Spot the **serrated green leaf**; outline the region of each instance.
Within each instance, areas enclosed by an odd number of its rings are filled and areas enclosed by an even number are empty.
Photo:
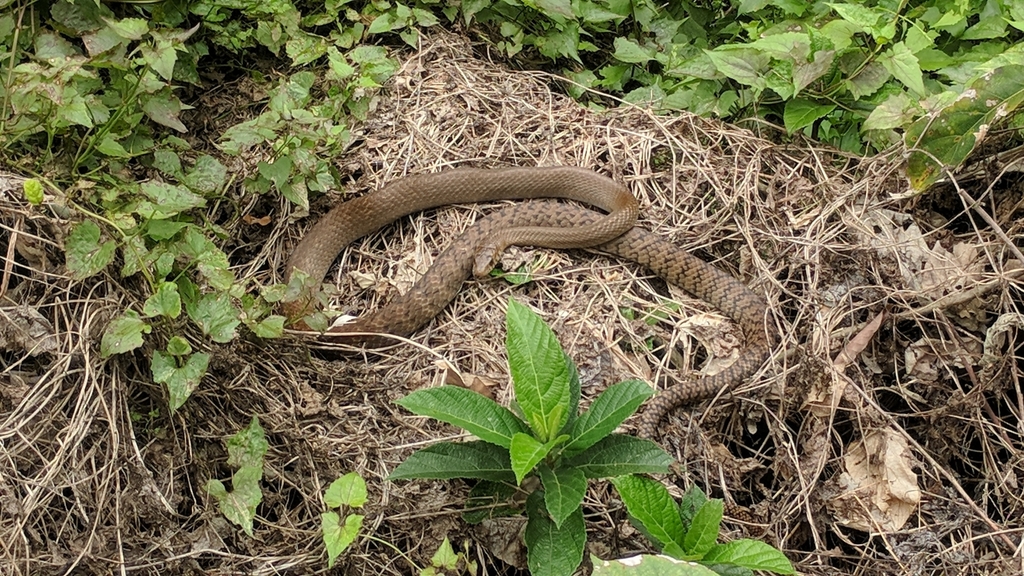
[[[572,468],[560,467],[554,470],[543,463],[538,469],[544,490],[545,506],[556,526],[560,528],[567,518],[580,508],[587,489],[587,479],[581,471]]]
[[[551,329],[534,313],[514,300],[510,298],[507,313],[507,333],[506,346],[508,351],[510,371],[513,379],[516,399],[531,427],[539,440],[545,442],[553,438],[568,419],[568,407],[570,399],[570,376],[565,355]]]
[[[514,482],[515,478],[507,450],[490,443],[480,441],[461,443],[439,443],[414,453],[397,467],[389,476],[388,480],[398,480],[419,478],[430,479],[472,478],[502,482]]]
[[[741,46],[725,46],[712,50],[705,50],[704,52],[714,65],[718,72],[727,77],[754,88],[759,91],[764,90],[766,86],[764,71],[770,62],[770,57],[758,50],[749,49]]]
[[[563,460],[562,466],[578,468],[589,478],[607,478],[642,473],[666,473],[672,461],[671,457],[654,442],[625,435],[613,434],[604,438],[583,452],[572,457]]]
[[[254,333],[257,337],[264,338],[278,338],[282,336],[286,317],[279,315],[272,315],[263,319],[252,327]]]
[[[344,506],[358,508],[363,506],[368,498],[367,487],[364,479],[357,472],[349,472],[334,481],[325,492],[324,497],[325,504],[331,508],[337,508]]]
[[[693,485],[683,496],[679,504],[680,516],[684,527],[688,530],[693,521],[694,517],[708,499],[705,493],[698,486]]]
[[[686,554],[682,548],[684,529],[677,506],[665,487],[656,481],[644,477],[628,475],[611,479],[629,513],[659,545],[665,553],[679,559],[686,559]]]
[[[516,433],[524,434],[529,432],[528,427],[508,409],[477,393],[464,388],[453,386],[443,386],[416,391],[395,402],[415,414],[431,417],[464,429],[485,441],[507,448],[511,446],[512,438]]]
[[[704,502],[697,511],[683,539],[683,547],[686,552],[701,558],[714,546],[720,531],[720,526],[723,515],[723,501],[716,499],[712,499]]]
[[[564,456],[572,456],[590,447],[609,434],[627,418],[634,413],[643,401],[653,395],[653,390],[641,380],[629,380],[611,386],[595,399],[588,410],[577,419],[570,434],[571,441],[564,449]]]
[[[143,97],[142,110],[156,123],[181,132],[187,132],[187,129],[178,117],[183,108],[179,99],[168,90],[164,90],[155,94]]]
[[[631,63],[645,63],[653,59],[655,54],[655,50],[642,47],[634,41],[623,37],[616,37],[614,41],[614,52],[613,57],[622,62]]]
[[[193,307],[185,306],[190,318],[200,326],[204,334],[208,336],[214,341],[220,343],[230,342],[235,336],[235,331],[240,322],[238,318],[238,310],[232,305],[230,297],[223,293],[203,295]]]
[[[801,99],[794,99],[787,102],[785,106],[784,117],[784,123],[788,132],[793,133],[805,127],[809,126],[835,109],[835,104],[819,104],[812,101]]]
[[[165,80],[172,81],[174,65],[177,60],[177,52],[173,46],[168,42],[162,41],[158,41],[153,44],[145,44],[140,47],[140,51],[145,62]]]
[[[101,339],[100,349],[101,357],[105,358],[115,354],[123,353],[140,347],[143,343],[142,335],[151,333],[151,327],[142,320],[137,312],[133,310],[126,310],[121,316],[111,321],[107,326]]]
[[[446,536],[431,558],[431,562],[432,566],[448,570],[456,570],[458,565],[459,555],[455,553],[448,538]]]
[[[321,514],[322,537],[328,554],[328,568],[332,567],[338,556],[343,552],[355,541],[362,527],[364,516],[356,514],[347,515],[342,525],[339,515],[333,512],[326,512]]]
[[[226,168],[218,160],[211,156],[207,155],[202,155],[197,159],[195,164],[192,169],[187,173],[183,179],[183,184],[193,191],[201,193],[210,194],[216,192],[222,188],[226,181]]]
[[[532,0],[536,7],[541,13],[556,20],[557,21],[562,18],[567,19],[574,19],[575,17],[571,5],[570,0]]]
[[[137,210],[142,216],[161,219],[198,207],[205,206],[205,200],[200,196],[181,186],[158,181],[150,181],[142,184],[140,190],[151,202],[152,211],[147,213],[141,208]]]
[[[156,292],[149,297],[144,304],[142,314],[147,317],[164,316],[170,318],[177,318],[181,312],[181,301],[177,289],[177,285],[172,282],[162,282]]]
[[[78,281],[100,273],[113,259],[116,245],[112,240],[99,244],[100,229],[92,220],[84,220],[76,225],[71,231],[65,240],[66,265],[73,278]]]
[[[878,60],[891,74],[918,95],[921,96],[926,95],[922,73],[918,59],[906,46],[903,42],[895,43],[892,48],[884,53]]]
[[[227,443],[228,457],[228,464],[237,467],[256,467],[262,470],[264,457],[269,447],[264,431],[257,417],[253,416],[248,426],[242,429],[229,439]]]
[[[151,361],[151,368],[154,382],[166,385],[169,397],[169,406],[172,413],[182,406],[199,385],[207,370],[210,358],[209,354],[203,353],[197,353],[189,356],[183,365],[179,367],[178,362],[171,354],[156,350]]]
[[[713,547],[703,558],[702,562],[709,563],[733,564],[755,570],[769,571],[778,574],[795,574],[796,572],[788,559],[778,550],[763,542],[745,539],[741,539]]]
[[[582,509],[578,508],[563,521],[561,527],[556,526],[547,514],[542,491],[534,491],[527,499],[527,513],[528,519],[524,537],[527,548],[527,559],[530,573],[539,576],[571,576],[582,561],[582,557],[586,539],[586,533]]]
[[[517,485],[521,485],[524,477],[550,452],[553,445],[541,443],[527,433],[517,433],[511,438],[510,455],[512,469],[515,474]]]

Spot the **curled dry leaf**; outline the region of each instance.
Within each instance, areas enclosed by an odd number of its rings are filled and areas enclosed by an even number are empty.
[[[912,468],[917,464],[904,437],[895,431],[887,429],[868,432],[862,440],[855,442],[849,447],[843,460],[844,470],[838,477],[838,484],[842,492],[827,504],[838,522],[851,528],[866,532],[888,532],[901,529],[920,502],[921,493],[918,483],[918,477]]]
[[[908,375],[914,377],[923,382],[937,382],[948,369],[947,365],[963,368],[965,359],[969,359],[972,366],[977,364],[981,356],[981,344],[975,340],[966,340],[959,342],[954,342],[932,338],[923,338],[910,344],[905,351],[905,368]]]
[[[879,314],[851,339],[833,361],[833,365],[837,371],[841,371],[851,364],[868,346],[879,328],[884,318],[884,314]]]

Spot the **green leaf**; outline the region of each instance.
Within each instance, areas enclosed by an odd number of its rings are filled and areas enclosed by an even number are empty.
[[[150,218],[163,219],[194,208],[205,206],[205,199],[184,187],[159,181],[147,181],[140,186],[140,190],[151,202],[143,203],[135,210],[141,215]]]
[[[905,92],[898,92],[891,95],[875,107],[861,126],[862,130],[886,130],[901,127],[913,119],[916,106]]]
[[[191,319],[200,326],[204,334],[210,337],[214,342],[227,343],[234,339],[236,327],[240,324],[238,317],[238,311],[232,304],[229,296],[224,293],[203,295],[193,308],[185,307]]]
[[[717,498],[705,501],[694,516],[683,540],[683,548],[689,554],[702,557],[714,546],[718,536],[723,515],[723,502]]]
[[[239,431],[227,443],[228,455],[228,464],[239,468],[232,476],[232,492],[227,492],[223,484],[217,480],[210,480],[206,485],[207,491],[219,502],[221,512],[232,522],[242,527],[245,532],[251,537],[256,508],[262,499],[259,483],[262,477],[263,459],[268,447],[263,430],[257,418],[253,417],[248,427]]]
[[[544,490],[545,505],[556,526],[560,528],[565,520],[581,507],[587,488],[587,479],[581,471],[572,468],[560,467],[553,470],[544,463],[538,469]]]
[[[334,481],[325,492],[324,500],[328,507],[337,508],[344,506],[356,508],[362,507],[368,499],[367,489],[365,481],[357,472],[349,472]]]
[[[615,51],[613,57],[622,62],[631,63],[645,63],[653,59],[655,55],[655,50],[642,47],[634,41],[623,37],[615,37],[614,44]]]
[[[455,553],[448,538],[446,536],[431,558],[431,565],[434,567],[455,571],[458,565],[459,555]]]
[[[269,447],[264,430],[261,426],[257,417],[253,416],[248,426],[242,429],[228,440],[227,444],[228,456],[228,465],[238,467],[258,467],[262,473],[263,459]]]
[[[396,401],[397,404],[418,415],[428,416],[464,429],[483,440],[510,449],[513,435],[529,433],[528,427],[508,409],[477,393],[464,388],[453,386],[442,386],[435,388],[425,389],[414,392]]]
[[[688,529],[692,523],[697,511],[703,507],[704,503],[708,501],[706,494],[698,486],[693,485],[683,496],[679,504],[680,516],[684,527]]]
[[[128,309],[121,316],[111,321],[107,326],[101,339],[100,350],[102,358],[136,349],[143,344],[142,334],[147,334],[151,332],[151,327],[142,320],[136,311]]]
[[[551,329],[534,313],[514,300],[510,298],[507,313],[507,346],[510,370],[514,384],[516,398],[534,432],[541,441],[548,441],[561,429],[568,417],[568,407],[570,399],[570,376],[565,355]]]
[[[835,10],[838,15],[845,20],[859,27],[862,32],[870,33],[877,28],[879,22],[883,15],[880,10],[850,3],[833,3],[829,2],[825,4]]]
[[[787,131],[791,134],[805,127],[809,126],[822,117],[826,115],[835,109],[835,104],[819,104],[808,100],[800,99],[794,99],[788,101],[785,106],[784,117],[784,121]]]
[[[142,110],[156,123],[181,132],[187,132],[185,125],[180,121],[178,117],[183,108],[179,99],[168,90],[164,90],[155,94],[143,98]]]
[[[766,89],[766,83],[764,77],[764,71],[770,61],[770,57],[760,51],[739,46],[722,46],[713,50],[704,51],[719,72],[725,76],[743,84],[751,86],[760,91]]]
[[[122,144],[109,134],[105,134],[101,140],[96,145],[96,150],[109,157],[118,158],[128,158],[132,155],[124,148]]]
[[[521,486],[523,478],[550,452],[552,447],[551,443],[543,444],[526,433],[517,433],[511,438],[510,455],[511,465],[516,478],[516,484]]]
[[[173,356],[183,356],[192,353],[192,348],[188,341],[180,336],[174,336],[169,339],[167,347],[167,353]]]
[[[614,385],[605,390],[576,421],[570,434],[571,441],[564,449],[563,455],[568,456],[576,454],[590,447],[609,434],[627,418],[634,413],[642,402],[653,395],[653,390],[641,380],[629,380]]]
[[[922,96],[926,94],[922,73],[918,59],[906,46],[903,42],[895,43],[892,48],[879,57],[878,61],[896,78],[918,95]]]
[[[93,276],[101,271],[113,260],[116,245],[112,240],[99,244],[100,229],[92,220],[84,220],[75,226],[65,240],[66,265],[73,279],[80,280]]]
[[[663,485],[649,478],[630,475],[611,479],[629,513],[659,545],[665,553],[679,559],[688,558],[682,547],[684,530],[677,505]]]
[[[195,164],[191,171],[185,175],[183,182],[188,188],[196,192],[208,194],[216,192],[222,188],[226,181],[226,168],[218,160],[211,156],[207,155],[202,155],[197,159]]]
[[[44,189],[41,182],[38,179],[32,178],[24,180],[22,187],[25,199],[32,205],[38,205],[42,203],[44,199]]]
[[[226,254],[222,251],[196,227],[190,225],[185,231],[182,240],[175,245],[181,252],[194,260],[197,267],[212,287],[219,290],[226,291],[230,289],[234,281],[234,276],[230,269]]]
[[[257,337],[264,338],[278,338],[282,336],[286,317],[279,315],[272,315],[263,319],[252,327],[253,332]]]
[[[181,300],[175,283],[171,282],[162,282],[156,292],[147,299],[143,307],[143,315],[147,317],[164,316],[170,318],[177,318],[181,312]]]
[[[763,542],[746,539],[741,539],[713,547],[701,560],[705,563],[732,564],[745,567],[754,570],[770,571],[778,574],[795,574],[796,572],[788,559],[778,550]]]
[[[155,71],[166,81],[172,81],[174,66],[177,59],[177,52],[171,43],[164,41],[157,41],[153,45],[145,44],[140,47],[140,51],[144,60]]]
[[[581,563],[586,539],[586,533],[582,509],[578,508],[563,521],[561,527],[556,526],[546,512],[542,491],[534,491],[527,499],[527,513],[528,519],[524,537],[527,548],[527,557],[530,573],[536,576],[571,576]]]
[[[654,442],[625,435],[613,434],[604,438],[583,452],[562,461],[562,466],[579,468],[589,478],[601,478],[614,477],[640,473],[666,473],[673,459],[663,449]]]
[[[353,514],[347,516],[343,525],[338,514],[334,512],[326,512],[321,514],[322,537],[328,554],[328,568],[332,567],[338,556],[343,552],[355,541],[362,527],[364,516]]]
[[[508,451],[488,442],[476,441],[463,443],[439,443],[414,453],[397,467],[389,476],[388,480],[398,480],[418,478],[433,479],[471,478],[513,483],[516,477],[512,471]]]
[[[196,353],[190,356],[182,367],[178,367],[178,362],[172,354],[156,350],[151,361],[151,368],[154,382],[166,385],[169,396],[169,406],[172,413],[182,406],[199,385],[208,368],[210,355],[205,353]]]
[[[907,173],[911,186],[917,190],[923,190],[938,180],[941,175],[943,166],[952,169],[958,168],[984,138],[997,120],[1008,116],[1017,110],[1024,101],[1024,66],[1012,65],[996,69],[970,83],[964,93],[951,104],[940,111],[921,118],[909,127],[905,135],[905,145],[910,151],[907,163]]]
[[[532,0],[536,7],[541,13],[557,21],[561,18],[570,19],[575,18],[571,5],[570,0]]]

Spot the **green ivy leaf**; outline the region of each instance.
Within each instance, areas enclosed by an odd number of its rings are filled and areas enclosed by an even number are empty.
[[[397,467],[389,476],[388,480],[398,480],[418,478],[433,479],[472,478],[510,483],[515,481],[515,476],[512,470],[508,451],[490,443],[480,441],[461,443],[439,443],[414,453]]]
[[[181,132],[187,132],[187,129],[178,117],[183,108],[179,99],[171,93],[169,88],[155,94],[143,98],[142,110],[156,123]]]
[[[107,326],[101,339],[100,350],[101,357],[105,358],[115,354],[119,354],[139,348],[143,343],[142,335],[151,333],[151,327],[142,320],[137,312],[133,310],[126,310],[121,316],[111,321]]]
[[[329,508],[338,508],[345,506],[359,508],[365,504],[368,498],[367,487],[364,479],[357,472],[349,472],[334,481],[325,492],[324,500]]]
[[[172,413],[182,406],[198,387],[207,370],[210,358],[209,354],[203,353],[196,353],[188,357],[184,364],[179,367],[178,362],[173,355],[158,350],[154,352],[151,362],[151,367],[154,382],[166,385],[169,395],[169,406]]]
[[[227,343],[234,339],[236,334],[235,330],[240,323],[238,316],[238,311],[232,304],[229,296],[223,293],[203,295],[191,310],[186,306],[190,318],[200,326],[204,334],[210,337],[214,342]]]
[[[835,104],[819,104],[812,101],[801,99],[794,99],[787,102],[785,106],[784,119],[784,123],[788,132],[793,133],[805,127],[809,126],[835,109]]]
[[[879,62],[896,78],[918,95],[922,96],[926,94],[922,73],[918,59],[906,46],[902,41],[895,44],[879,58]]]
[[[226,168],[214,157],[207,155],[202,155],[196,161],[194,166],[183,179],[183,184],[193,191],[206,194],[211,194],[221,189],[226,181]]]
[[[90,220],[85,220],[75,226],[65,240],[66,264],[69,271],[75,280],[81,280],[99,273],[113,260],[116,245],[112,240],[99,244],[100,230],[97,224]]]
[[[149,297],[144,304],[142,314],[147,317],[164,316],[170,318],[177,318],[181,312],[181,300],[175,283],[171,282],[162,282],[156,292]]]
[[[333,512],[326,512],[321,514],[322,537],[328,554],[328,568],[332,567],[339,555],[343,552],[355,541],[362,527],[364,516],[355,514],[347,515],[342,525],[339,515]]]
[[[430,417],[463,428],[483,440],[503,447],[507,449],[511,447],[513,435],[524,434],[529,431],[526,425],[508,409],[477,393],[464,388],[453,386],[442,386],[416,391],[395,402],[415,414]]]

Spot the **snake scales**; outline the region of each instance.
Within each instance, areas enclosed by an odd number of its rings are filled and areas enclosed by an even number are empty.
[[[770,341],[765,329],[766,304],[763,299],[730,275],[685,252],[671,242],[634,225],[638,210],[636,201],[628,191],[614,181],[585,169],[566,167],[488,170],[464,169],[405,177],[365,196],[340,204],[323,217],[297,246],[286,267],[286,282],[297,269],[308,275],[306,286],[319,286],[336,256],[347,244],[403,216],[436,206],[507,199],[566,198],[597,206],[609,214],[569,205],[546,202],[527,202],[489,214],[468,230],[437,258],[431,268],[410,290],[373,314],[331,329],[320,339],[377,346],[388,344],[387,337],[346,336],[351,332],[408,335],[427,323],[452,300],[470,274],[485,275],[502,249],[512,244],[562,248],[590,247],[637,263],[716,307],[740,325],[749,346],[736,362],[716,375],[685,382],[656,394],[641,417],[638,429],[643,436],[652,437],[664,415],[676,407],[710,397],[755,372],[768,354]],[[309,295],[284,305],[284,314],[295,320],[310,311],[312,299]]]

